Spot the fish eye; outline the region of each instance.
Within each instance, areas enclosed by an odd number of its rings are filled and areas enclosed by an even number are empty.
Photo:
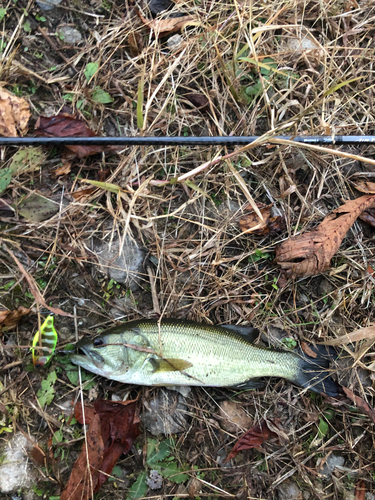
[[[95,338],[93,342],[93,346],[95,347],[99,347],[103,345],[104,343],[103,339],[101,338]]]

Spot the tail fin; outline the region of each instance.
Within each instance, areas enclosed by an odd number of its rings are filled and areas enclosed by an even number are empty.
[[[315,354],[316,352],[316,358],[308,356],[302,351],[299,352],[300,358],[299,371],[297,377],[294,382],[301,386],[317,393],[323,393],[331,397],[339,395],[339,386],[331,377],[329,373],[329,367],[330,361],[334,360],[337,356],[336,351],[332,348],[322,345],[316,346],[309,346]]]

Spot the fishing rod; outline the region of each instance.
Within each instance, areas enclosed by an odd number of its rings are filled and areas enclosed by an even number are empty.
[[[194,137],[190,136],[186,137],[177,136],[171,137],[162,136],[116,137],[102,137],[97,136],[93,137],[0,137],[0,146],[81,146],[193,146],[238,145],[251,144],[263,136],[214,136]],[[358,136],[350,135],[342,135],[330,136],[278,136],[267,138],[266,142],[272,142],[272,140],[289,140],[297,143],[308,144],[339,145],[343,145],[368,144],[375,143],[375,136],[369,135],[362,135]]]

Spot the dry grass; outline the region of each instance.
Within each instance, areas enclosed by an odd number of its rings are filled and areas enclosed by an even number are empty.
[[[71,173],[57,178],[52,171],[61,163],[61,151],[51,151],[40,170],[19,175],[2,196],[8,204],[35,190],[63,202],[61,213],[41,223],[30,223],[14,214],[0,218],[1,235],[38,284],[48,304],[78,315],[79,335],[114,322],[110,308],[127,294],[124,286],[110,291],[90,245],[90,239],[123,236],[125,230],[149,251],[150,263],[142,278],[142,288],[127,300],[123,318],[174,316],[217,324],[250,324],[271,335],[274,327],[283,328],[293,339],[321,342],[370,324],[373,316],[374,229],[360,221],[353,226],[332,262],[331,270],[323,275],[290,283],[282,290],[277,284],[280,270],[273,260],[274,247],[287,237],[312,228],[344,200],[358,196],[348,179],[353,172],[366,172],[371,178],[374,165],[356,161],[360,155],[374,161],[374,147],[342,149],[353,157],[342,158],[333,150],[279,144],[266,147],[258,143],[225,160],[210,164],[194,177],[188,172],[230,151],[225,148],[129,148],[116,154],[72,160]],[[183,29],[181,44],[172,52],[164,39],[154,39],[128,0],[64,4],[43,22],[34,17],[42,14],[30,3],[8,4],[8,15],[1,23],[3,47],[0,78],[6,86],[29,100],[33,116],[59,112],[69,106],[95,130],[108,135],[205,135],[348,134],[374,134],[375,124],[373,85],[375,7],[371,0],[314,1],[290,0],[251,2],[194,0],[178,1],[174,10],[194,14],[200,24]],[[373,471],[373,423],[343,397],[338,401],[302,394],[288,383],[274,380],[263,390],[232,395],[256,420],[280,418],[290,441],[265,445],[266,454],[254,451],[239,455],[230,469],[218,466],[219,450],[229,450],[236,437],[217,429],[217,401],[228,396],[228,392],[196,389],[190,411],[192,418],[188,433],[179,439],[176,452],[182,462],[203,472],[200,497],[222,498],[226,492],[239,498],[278,498],[277,486],[291,477],[308,498],[344,498],[344,493],[363,479],[367,493],[375,490]],[[45,443],[51,421],[38,415],[30,404],[45,374],[27,373],[18,365],[2,370],[0,380],[7,389],[1,399],[13,409],[13,423]],[[238,222],[247,205],[274,203],[286,220],[286,232],[264,236],[241,233]],[[7,252],[1,249],[1,305],[7,308],[32,304],[27,284]],[[360,343],[349,347],[360,361],[343,371],[344,383],[371,404],[374,395],[373,380],[364,369],[374,358],[371,341],[363,348]],[[123,196],[100,190],[77,199],[72,193],[87,187],[83,179],[105,180],[121,187]],[[48,494],[58,491],[57,483],[65,480],[74,452],[45,475]],[[55,418],[62,414],[58,403],[75,397],[76,391],[61,374],[56,387],[59,397],[45,412]],[[84,42],[70,48],[56,34],[59,23],[76,25],[84,35]],[[320,468],[331,453],[345,457],[345,466],[326,482],[319,476]],[[17,345],[28,345],[38,323],[35,315],[12,338]],[[60,317],[56,321],[62,344],[74,340],[74,320]],[[157,498],[184,497],[187,491],[168,483]],[[115,101],[105,106],[92,99],[95,86],[109,93]],[[100,69],[88,84],[83,73],[88,62],[98,62]],[[1,367],[23,358],[26,351],[6,352]],[[125,498],[112,484],[105,486],[102,499]],[[192,93],[204,96],[208,105],[199,110],[186,97]],[[129,456],[123,464],[130,471],[143,468],[137,457]],[[329,423],[329,432],[320,439],[317,430],[320,418]],[[60,49],[57,53],[37,29],[46,24],[50,40]],[[2,150],[1,165],[6,165],[15,150]],[[108,395],[109,384],[98,381],[99,396]],[[137,111],[138,89],[143,87],[143,107]],[[300,50],[300,41],[309,39],[313,50]],[[161,182],[185,175],[186,181],[166,183]],[[34,304],[33,313],[47,313]],[[32,31],[23,30],[28,19]]]

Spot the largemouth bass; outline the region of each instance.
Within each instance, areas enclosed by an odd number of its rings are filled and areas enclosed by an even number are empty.
[[[214,326],[183,320],[165,319],[159,322],[155,320],[142,320],[125,323],[110,329],[94,338],[83,339],[76,345],[83,354],[75,354],[70,357],[72,362],[96,374],[124,383],[151,386],[185,385],[196,386],[231,387],[245,387],[251,379],[272,376],[284,378],[310,390],[332,396],[337,395],[338,387],[328,374],[329,360],[328,352],[324,346],[318,346],[315,351],[316,357],[309,357],[300,352],[274,350],[253,345],[251,335],[253,328],[228,325],[222,326]]]

